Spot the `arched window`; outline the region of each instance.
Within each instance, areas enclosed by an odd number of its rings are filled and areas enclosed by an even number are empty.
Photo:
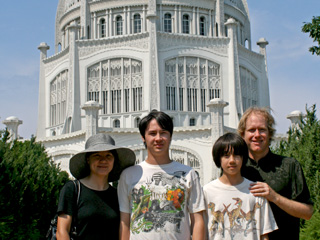
[[[94,64],[87,69],[87,101],[93,100],[103,105],[101,114],[107,114],[137,111],[141,111],[143,107],[143,85],[142,62],[138,60],[130,58],[113,58]]]
[[[201,173],[201,165],[202,165],[198,157],[191,153],[183,150],[176,149],[172,149],[171,152],[171,159],[175,161],[189,166],[199,173]]]
[[[245,48],[249,49],[249,43],[248,39],[245,39],[244,46],[245,44]]]
[[[135,119],[134,127],[139,127],[139,123],[141,119],[138,117]]]
[[[91,27],[87,26],[87,39],[90,39],[90,28]]]
[[[195,118],[190,118],[189,123],[190,126],[195,126]]]
[[[117,16],[116,19],[116,35],[122,35],[123,33],[123,23],[122,16]]]
[[[65,120],[67,108],[67,97],[68,75],[68,70],[65,70],[58,74],[55,78],[50,84],[50,126],[54,126],[59,124],[63,124]]]
[[[134,17],[134,33],[140,33],[141,31],[141,18],[140,14],[135,14]]]
[[[198,112],[196,111],[204,112],[208,111],[206,104],[212,99],[221,97],[221,86],[220,65],[207,59],[187,56],[188,57],[180,57],[169,59],[165,62],[165,74],[166,104],[167,110],[174,110]],[[185,84],[180,80],[183,79],[187,80]]]
[[[114,128],[120,128],[120,120],[116,119],[115,119],[113,123]]]
[[[166,94],[167,110],[176,110],[176,81],[173,80],[176,78],[174,78],[176,71],[176,61],[174,60],[172,61],[167,61],[165,64],[165,72],[168,77],[168,79],[172,79],[168,81],[167,80],[166,90]]]
[[[219,35],[219,30],[218,23],[216,23],[215,25],[216,33],[217,38]]]
[[[58,43],[58,51],[59,53],[62,49],[62,47],[61,43]]]
[[[200,35],[204,35],[202,36],[206,35],[206,26],[205,17],[200,17],[200,30],[199,28],[200,32]]]
[[[105,20],[103,17],[100,21],[100,37],[102,38],[106,37],[106,25]]]
[[[166,13],[164,16],[164,32],[168,32],[171,33],[172,31],[172,20],[171,15],[170,13]]]
[[[190,33],[190,26],[189,15],[185,14],[184,16],[183,14],[183,33],[188,34]]]
[[[244,111],[250,107],[258,104],[258,90],[257,92],[258,86],[258,80],[257,78],[251,71],[244,67],[240,66],[240,76],[241,88],[242,102]]]

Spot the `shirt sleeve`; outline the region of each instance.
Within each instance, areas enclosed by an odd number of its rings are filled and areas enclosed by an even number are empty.
[[[77,210],[76,190],[73,182],[72,181],[68,181],[61,190],[60,193],[58,206],[57,213],[59,214],[63,213],[72,216],[75,211]]]
[[[127,172],[128,171],[124,170],[121,175],[119,180],[117,190],[118,194],[119,206],[120,211],[126,213],[131,213],[130,207],[130,203],[129,188],[127,180]]]
[[[300,164],[297,160],[294,160],[294,168],[291,181],[292,183],[291,187],[292,189],[292,197],[291,199],[304,203],[310,204],[314,204],[313,203],[311,199],[310,194],[302,168]]]
[[[260,235],[268,234],[269,233],[278,229],[278,227],[272,211],[268,201],[264,198],[262,197],[258,197],[258,202],[259,202],[261,206],[260,216]]]
[[[193,169],[190,171],[191,181],[189,192],[188,205],[188,209],[190,213],[194,213],[199,212],[205,210],[205,205],[204,196],[202,188],[200,184],[199,178],[198,176]]]

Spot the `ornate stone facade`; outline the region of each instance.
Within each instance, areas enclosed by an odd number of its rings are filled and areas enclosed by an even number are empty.
[[[146,152],[137,128],[139,120],[154,108],[168,113],[174,121],[175,129],[171,144],[170,155],[172,159],[192,166],[198,173],[203,185],[219,175],[212,160],[211,149],[215,140],[226,131],[235,131],[240,117],[247,108],[253,105],[270,106],[266,59],[266,41],[259,41],[261,49],[260,53],[256,53],[251,50],[251,42],[249,12],[246,0],[200,0],[196,1],[186,0],[119,0],[115,1],[99,0],[59,0],[56,18],[55,55],[47,57],[48,46],[42,42],[38,48],[41,52],[37,140],[44,144],[49,154],[67,171],[70,156],[84,149],[85,139],[97,132],[108,132],[115,138],[117,144],[129,147],[135,151],[138,163],[146,158]]]

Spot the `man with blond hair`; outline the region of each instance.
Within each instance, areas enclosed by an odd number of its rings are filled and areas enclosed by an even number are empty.
[[[254,182],[251,186],[250,191],[256,196],[265,197],[269,201],[279,228],[280,229],[269,234],[270,240],[277,239],[281,240],[286,239],[299,239],[299,230],[300,218],[309,220],[313,213],[313,204],[310,198],[310,195],[301,166],[297,160],[288,157],[277,155],[271,152],[269,146],[275,132],[275,122],[273,117],[266,108],[250,107],[243,115],[239,123],[238,132],[245,141],[248,147],[249,154],[249,158],[245,168],[243,170],[243,176]]]

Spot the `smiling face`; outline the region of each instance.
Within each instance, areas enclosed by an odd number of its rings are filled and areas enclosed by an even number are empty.
[[[265,117],[260,114],[253,113],[247,118],[246,123],[246,125],[243,137],[248,147],[249,151],[249,156],[253,159],[257,161],[259,160],[267,154],[269,150],[270,136],[267,125],[267,121],[266,121]]]
[[[90,155],[88,159],[88,163],[90,167],[90,170],[91,174],[99,175],[104,176],[108,176],[112,169],[113,169],[114,163],[114,158],[113,154],[109,151],[100,151],[102,152],[97,152]]]
[[[147,147],[148,153],[148,155],[151,155],[155,157],[168,157],[169,152],[169,148],[171,140],[171,136],[170,132],[166,130],[161,128],[156,120],[157,119],[152,119],[146,129],[144,138],[142,137]]]

